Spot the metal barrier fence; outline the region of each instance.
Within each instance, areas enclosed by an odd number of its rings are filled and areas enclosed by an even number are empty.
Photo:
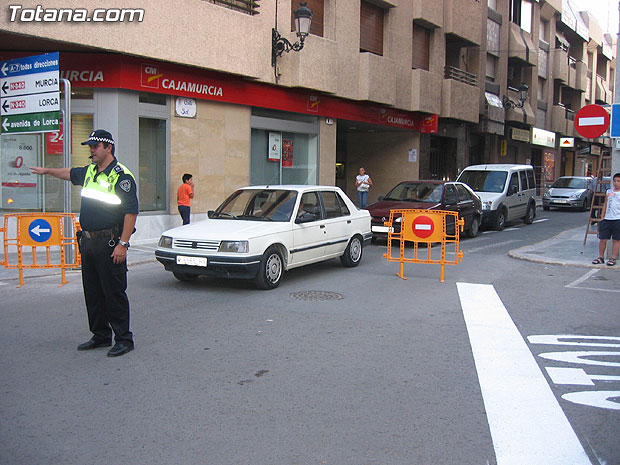
[[[404,263],[418,263],[437,264],[441,265],[441,272],[440,281],[444,282],[445,265],[456,265],[462,261],[463,253],[459,248],[460,233],[464,227],[464,220],[458,218],[458,212],[414,209],[395,209],[390,211],[389,220],[383,224],[388,227],[387,252],[384,256],[388,261],[400,261],[400,272],[395,275],[403,279],[407,279],[404,275]],[[399,241],[398,256],[392,256],[392,241]],[[407,248],[406,243],[412,243],[413,247]],[[454,259],[448,259],[448,255],[454,255]],[[433,248],[437,243],[441,246]],[[421,244],[425,249],[420,249]]]
[[[3,242],[4,258],[0,265],[9,268],[19,270],[19,288],[25,284],[23,273],[24,269],[60,268],[62,279],[61,286],[67,283],[65,274],[66,270],[80,268],[81,260],[75,233],[80,229],[73,213],[17,213],[4,215],[4,226],[0,230],[3,235]],[[45,257],[42,261],[39,256],[39,252]],[[28,264],[24,257],[31,257]]]

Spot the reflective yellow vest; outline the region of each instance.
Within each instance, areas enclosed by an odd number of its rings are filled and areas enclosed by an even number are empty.
[[[95,183],[94,179],[98,172],[97,164],[91,164],[87,170],[81,194],[80,196],[104,202],[108,204],[117,205],[121,205],[121,199],[116,194],[115,187],[119,179],[121,173],[126,173],[136,180],[132,173],[123,165],[117,162],[117,164],[107,176],[104,172],[100,172]]]

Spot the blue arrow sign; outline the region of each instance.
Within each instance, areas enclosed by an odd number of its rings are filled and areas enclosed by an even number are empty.
[[[611,120],[610,127],[610,136],[613,138],[620,138],[620,104],[612,104]]]
[[[40,73],[59,70],[59,53],[57,52],[52,53],[21,58],[0,62],[0,78],[4,78],[30,74]]]
[[[28,227],[28,231],[30,236],[33,241],[42,243],[46,242],[50,239],[52,232],[52,228],[49,222],[43,219],[39,218],[31,222]]]

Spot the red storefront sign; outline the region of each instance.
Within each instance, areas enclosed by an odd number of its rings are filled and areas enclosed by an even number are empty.
[[[67,53],[60,53],[60,77],[70,80],[73,87],[117,88],[201,99],[287,111],[402,128],[427,133],[437,133],[438,116],[389,108],[373,103],[352,101],[305,90],[281,87],[249,81],[243,78],[169,63],[162,63],[123,55]],[[16,58],[25,54],[5,53],[0,59]]]

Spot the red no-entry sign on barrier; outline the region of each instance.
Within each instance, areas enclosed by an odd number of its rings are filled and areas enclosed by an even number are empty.
[[[420,215],[415,218],[412,223],[412,231],[414,235],[421,239],[426,239],[432,235],[435,229],[433,220],[429,217]]]
[[[575,128],[580,135],[585,138],[596,138],[601,136],[607,129],[609,125],[609,114],[601,105],[592,104],[581,108],[577,113],[574,122]]]

